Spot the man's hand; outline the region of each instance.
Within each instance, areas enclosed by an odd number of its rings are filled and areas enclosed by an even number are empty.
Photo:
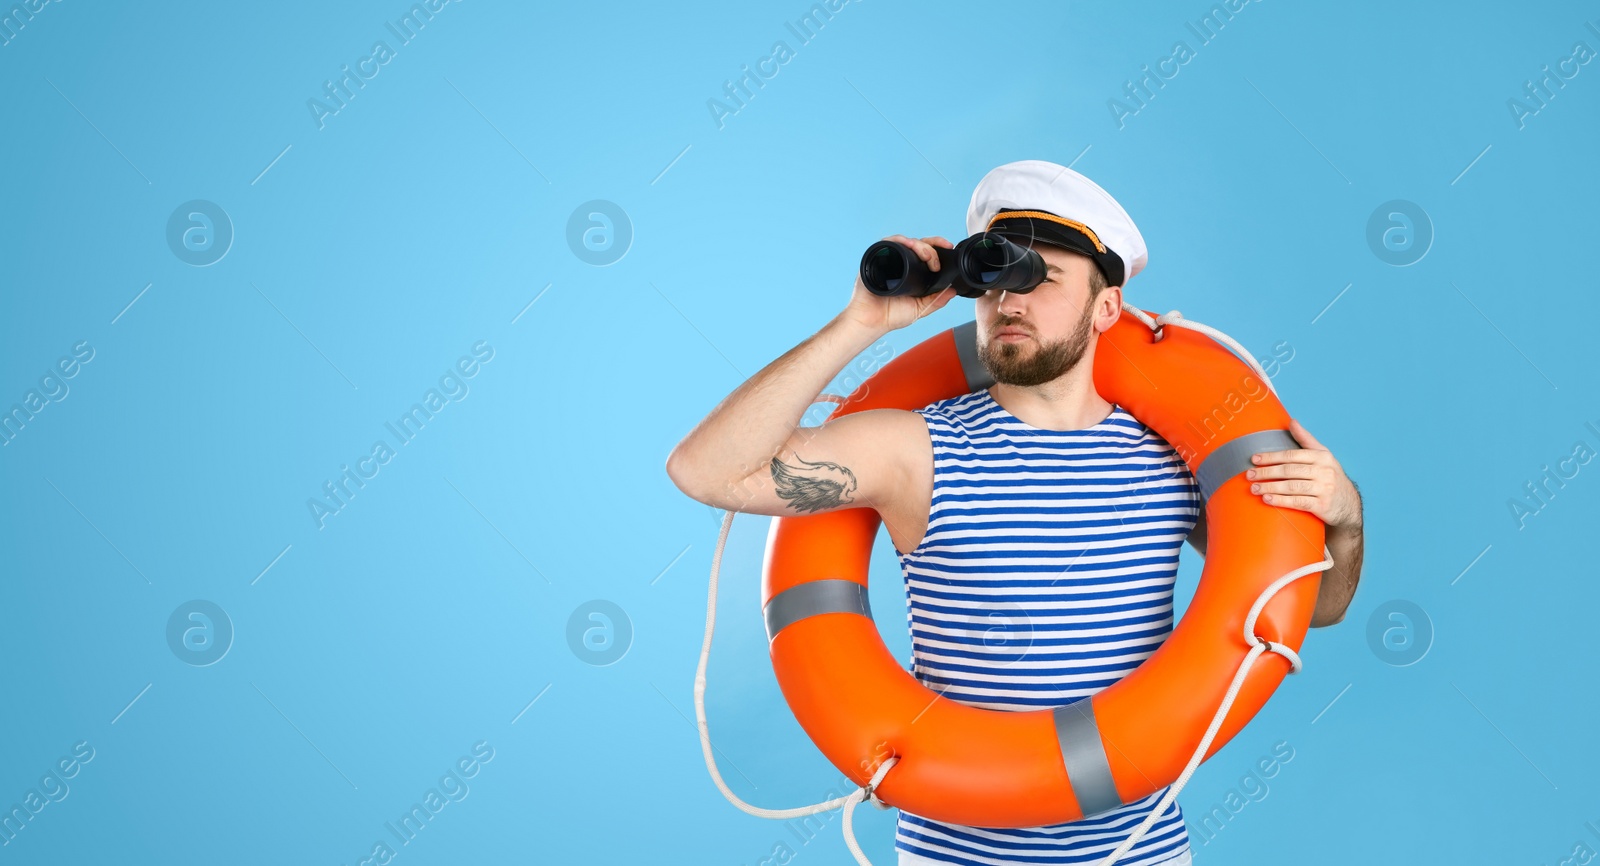
[[[858,274],[855,283],[851,300],[841,316],[880,334],[905,327],[941,308],[958,295],[954,287],[947,288],[936,294],[923,297],[898,296],[884,297],[876,295],[866,288]],[[892,235],[884,239],[895,241],[908,248],[936,274],[940,269],[940,262],[933,246],[951,249],[955,246],[945,238],[936,236],[915,240],[903,235]]]
[[[1252,458],[1255,467],[1245,473],[1252,482],[1250,492],[1261,495],[1266,504],[1311,512],[1333,529],[1358,530],[1362,527],[1362,509],[1359,493],[1331,452],[1295,419],[1291,419],[1290,434],[1306,448],[1255,453]]]

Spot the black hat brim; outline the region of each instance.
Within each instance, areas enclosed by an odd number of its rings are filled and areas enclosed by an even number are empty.
[[[1003,211],[1000,217],[992,221],[988,231],[1031,250],[1037,242],[1062,247],[1088,256],[1099,266],[1109,286],[1122,286],[1124,279],[1124,266],[1121,257],[1107,247],[1102,251],[1089,236],[1071,227],[1045,219],[1023,216],[1004,216]]]

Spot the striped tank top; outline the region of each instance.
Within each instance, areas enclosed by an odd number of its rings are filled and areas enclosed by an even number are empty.
[[[934,448],[933,488],[927,532],[916,550],[899,556],[907,590],[912,672],[921,683],[955,701],[994,710],[1025,711],[1064,705],[1103,689],[1129,674],[1161,645],[1173,628],[1173,593],[1180,551],[1202,508],[1198,485],[1171,445],[1117,404],[1100,424],[1080,430],[1056,431],[1030,426],[1001,407],[985,389],[931,404],[921,410]],[[983,828],[938,822],[900,811],[895,842],[903,863],[978,864],[1095,864],[1131,835],[1169,789],[1084,820],[1026,829]],[[1118,866],[1142,866],[1183,861],[1190,841],[1176,801]]]

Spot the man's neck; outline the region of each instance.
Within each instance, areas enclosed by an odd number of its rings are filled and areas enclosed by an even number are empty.
[[[991,396],[1002,408],[1027,424],[1046,430],[1063,431],[1085,429],[1099,424],[1109,416],[1113,404],[1099,396],[1093,387],[1092,372],[1082,364],[1059,378],[1036,386],[1027,387],[996,383],[988,389]]]

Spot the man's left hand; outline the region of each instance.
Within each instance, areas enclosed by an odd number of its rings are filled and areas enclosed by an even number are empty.
[[[1331,452],[1295,419],[1291,419],[1289,432],[1304,448],[1259,452],[1252,456],[1254,467],[1245,473],[1251,483],[1250,492],[1261,495],[1266,504],[1311,512],[1331,528],[1358,530],[1362,526],[1361,499],[1355,487]]]

